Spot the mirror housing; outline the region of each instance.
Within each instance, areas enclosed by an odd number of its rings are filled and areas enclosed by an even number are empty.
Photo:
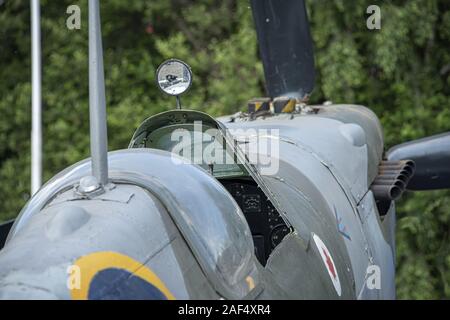
[[[186,92],[190,87],[192,83],[192,73],[190,67],[184,62],[180,60],[176,59],[169,59],[161,64],[158,68],[156,74],[157,84],[160,89],[166,94],[174,96],[178,96]]]

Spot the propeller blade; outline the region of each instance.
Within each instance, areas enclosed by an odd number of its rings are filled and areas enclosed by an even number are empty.
[[[411,190],[422,190],[443,189],[450,188],[450,131],[443,134],[432,136],[398,145],[388,150],[387,157],[389,161],[398,160],[404,160],[409,159],[414,161],[416,166],[415,172],[408,184],[407,188]]]
[[[257,33],[262,61],[264,66],[265,76],[268,93],[272,98],[281,96],[305,100],[313,90],[315,77],[313,49],[306,9],[304,0],[251,0],[251,4]]]

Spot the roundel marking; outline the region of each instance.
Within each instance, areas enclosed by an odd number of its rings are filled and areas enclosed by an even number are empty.
[[[71,288],[70,292],[72,300],[88,300],[105,299],[109,300],[116,299],[124,300],[129,299],[137,300],[142,299],[156,299],[173,300],[175,298],[156,274],[143,264],[125,255],[114,252],[97,252],[79,258],[74,264],[80,271],[80,284],[79,288]]]
[[[326,246],[320,238],[320,237],[313,233],[313,238],[320,255],[329,275],[335,289],[339,297],[340,295],[341,297],[341,286],[337,269],[331,254]]]

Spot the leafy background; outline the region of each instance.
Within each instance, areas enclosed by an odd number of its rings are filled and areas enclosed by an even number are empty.
[[[338,103],[358,103],[372,108],[380,118],[384,127],[386,148],[402,142],[450,130],[450,3],[446,0],[376,1],[354,0],[307,0],[315,48],[317,79],[311,103],[319,103],[328,100]],[[264,87],[262,67],[259,58],[250,7],[247,0],[132,0],[109,0],[102,3],[102,23],[104,44],[109,140],[109,150],[125,148],[138,124],[148,116],[174,107],[174,100],[160,93],[155,86],[154,69],[167,58],[176,57],[187,61],[195,72],[194,84],[189,94],[183,96],[183,104],[191,108],[206,111],[216,116],[241,111],[249,98],[263,95]],[[87,157],[89,152],[87,45],[87,0],[67,0],[61,1],[41,0],[43,45],[44,163],[46,181],[67,166]],[[30,195],[30,76],[30,51],[29,0],[0,0],[0,55],[0,221],[15,217]],[[446,191],[408,193],[398,204],[397,253],[397,286],[399,298],[424,299],[450,298],[450,193]],[[366,27],[366,9],[371,3],[381,6],[382,30],[369,31]],[[66,8],[72,4],[80,5],[82,15],[81,30],[70,31],[66,27]]]

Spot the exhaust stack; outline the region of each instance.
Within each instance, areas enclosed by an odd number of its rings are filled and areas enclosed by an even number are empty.
[[[404,160],[402,161],[382,161],[379,167],[379,174],[375,179],[370,187],[377,201],[390,201],[399,199],[406,189],[409,182],[415,171],[415,165],[413,161],[409,160]]]

